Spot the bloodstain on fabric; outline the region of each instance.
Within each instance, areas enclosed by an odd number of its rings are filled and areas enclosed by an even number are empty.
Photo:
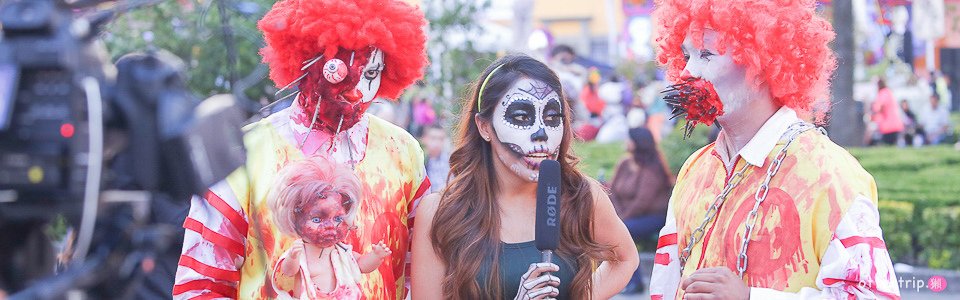
[[[766,198],[758,210],[757,220],[747,249],[748,265],[744,276],[751,286],[767,286],[780,290],[786,288],[788,275],[783,270],[786,265],[795,270],[799,267],[806,268],[807,263],[802,254],[800,235],[800,217],[793,199],[780,188],[771,188]],[[731,270],[737,270],[737,258],[742,248],[742,242],[744,234],[744,224],[750,221],[749,214],[754,205],[754,201],[744,201],[737,209],[732,219],[730,227],[724,236],[724,245],[733,245],[725,248],[726,264]]]

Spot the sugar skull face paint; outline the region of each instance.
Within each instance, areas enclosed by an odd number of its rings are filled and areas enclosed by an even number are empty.
[[[327,194],[322,194],[314,201],[309,201],[294,211],[294,221],[295,229],[304,242],[317,245],[322,248],[330,247],[343,240],[346,236],[350,228],[347,213],[355,203],[345,195],[338,193],[331,193]]]
[[[500,160],[513,171],[522,177],[535,181],[540,162],[546,159],[555,159],[563,136],[563,112],[559,94],[544,82],[527,78],[521,78],[507,91],[496,107],[491,121],[499,143],[506,151],[499,151]]]

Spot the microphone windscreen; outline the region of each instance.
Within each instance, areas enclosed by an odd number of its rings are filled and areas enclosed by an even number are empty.
[[[555,160],[545,160],[540,163],[537,190],[535,239],[536,247],[540,250],[557,250],[560,237],[560,225],[561,173],[559,162]]]

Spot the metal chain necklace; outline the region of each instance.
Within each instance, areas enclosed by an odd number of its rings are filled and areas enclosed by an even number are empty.
[[[742,279],[747,267],[747,257],[746,253],[757,218],[760,205],[768,195],[770,181],[779,170],[782,163],[786,156],[787,149],[800,134],[816,127],[812,124],[801,121],[790,125],[785,133],[787,141],[777,154],[767,169],[763,183],[758,188],[754,195],[755,203],[748,216],[749,220],[744,223],[745,231],[737,261],[738,276]],[[749,167],[749,163],[744,163],[743,167],[733,175],[718,195],[708,210],[702,222],[690,235],[687,245],[680,253],[680,270],[682,275],[693,248],[704,237],[706,225],[714,221],[716,216],[729,194],[742,180],[746,171]]]

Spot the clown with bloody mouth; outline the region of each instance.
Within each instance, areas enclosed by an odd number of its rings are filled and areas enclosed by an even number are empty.
[[[555,159],[563,136],[562,109],[558,93],[544,83],[527,78],[520,78],[496,106],[492,123],[500,147],[504,147],[511,151],[503,151],[498,158],[514,172],[521,177],[536,181],[540,162],[546,159]]]
[[[650,289],[652,299],[900,299],[898,284],[879,224],[876,183],[853,157],[823,134],[810,121],[824,121],[824,114],[829,108],[829,79],[837,61],[828,46],[834,35],[830,24],[815,12],[815,0],[657,0],[655,13],[659,38],[658,60],[677,84],[669,89],[667,99],[676,107],[675,116],[687,114],[686,135],[698,124],[720,123],[722,129],[715,142],[690,155],[679,172],[669,205],[665,225],[660,234]]]
[[[270,77],[279,89],[278,98],[293,98],[292,105],[245,127],[246,165],[210,189],[203,197],[195,197],[185,224],[185,239],[173,293],[175,299],[187,299],[199,296],[251,299],[275,298],[300,294],[289,286],[275,286],[274,278],[287,278],[291,269],[275,269],[286,254],[306,244],[305,233],[279,229],[267,196],[280,170],[288,164],[308,158],[321,157],[359,179],[354,227],[335,238],[357,252],[366,253],[378,248],[381,242],[390,252],[370,273],[357,276],[360,297],[368,299],[397,299],[405,296],[409,228],[416,202],[429,188],[419,143],[404,130],[365,112],[374,99],[396,99],[405,88],[421,77],[426,64],[424,27],[426,22],[419,10],[401,1],[367,0],[286,0],[277,2],[258,24],[264,35],[267,46],[260,50],[264,61],[270,68]],[[301,208],[301,212],[319,207],[324,198],[313,198]],[[300,220],[309,225],[312,218]]]

